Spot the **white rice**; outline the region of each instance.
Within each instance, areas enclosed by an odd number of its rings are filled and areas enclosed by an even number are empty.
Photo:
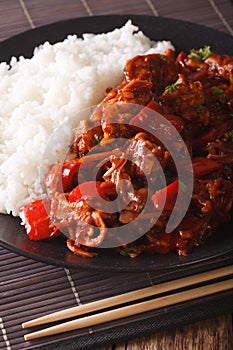
[[[142,54],[148,51],[162,53],[169,48],[173,48],[172,44],[167,41],[156,43],[147,38],[138,28],[129,21],[122,27],[106,34],[84,34],[82,39],[70,34],[64,41],[52,45],[47,42],[34,50],[34,54],[31,59],[19,58],[12,58],[9,66],[4,62],[0,64],[0,213],[11,213],[16,216],[19,214],[19,208],[33,199],[43,196],[45,190],[40,175],[41,159],[50,136],[59,125],[69,116],[81,110],[99,103],[104,96],[104,92],[107,87],[113,87],[120,83],[122,76],[122,70],[127,60],[137,54]],[[48,162],[53,163],[54,159],[52,153]]]

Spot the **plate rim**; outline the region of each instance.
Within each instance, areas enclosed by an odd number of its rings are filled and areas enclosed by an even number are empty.
[[[101,20],[108,18],[109,21],[114,22],[116,19],[125,22],[131,18],[133,24],[139,25],[133,21],[137,20],[142,21],[146,19],[150,19],[150,21],[155,22],[184,25],[190,28],[195,28],[208,33],[217,33],[220,37],[224,37],[233,41],[233,37],[229,34],[222,31],[199,24],[183,20],[166,17],[157,17],[149,15],[113,14],[111,15],[102,15],[78,17],[54,22],[48,24],[24,31],[4,40],[0,42],[0,48],[3,48],[15,41],[31,35],[31,33],[40,33],[48,30],[52,30],[58,26],[61,26],[65,24],[79,22],[81,27],[85,21],[89,21],[93,22],[97,20],[103,21]],[[56,259],[42,257],[34,253],[22,250],[9,244],[2,240],[1,235],[0,236],[0,245],[8,249],[28,258],[57,266],[68,267],[83,267],[86,269],[100,269],[100,267],[90,266],[63,261],[58,262]],[[116,271],[114,272],[123,271],[129,272],[136,271],[138,272],[143,271],[153,271],[156,269],[162,270],[163,268],[152,264],[152,266],[142,267],[118,266],[105,266],[102,271]],[[211,259],[211,255],[206,257],[203,257],[197,261],[174,263],[167,265],[164,269],[170,269],[176,267],[180,267],[187,266]],[[220,257],[223,253],[223,252],[220,252],[213,257]],[[224,251],[226,253],[233,252],[232,247],[231,249]],[[31,49],[33,50],[39,44],[35,44]],[[42,39],[41,44],[48,40],[46,39]],[[89,32],[86,30],[80,30],[84,33]],[[105,32],[98,29],[99,33]],[[138,29],[144,32],[141,28]],[[76,33],[70,33],[71,35]],[[1,58],[0,62],[2,62]]]

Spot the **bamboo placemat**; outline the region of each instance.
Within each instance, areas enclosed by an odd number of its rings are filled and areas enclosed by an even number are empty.
[[[21,329],[21,323],[32,318],[54,311],[77,305],[131,290],[148,286],[168,279],[170,274],[144,273],[130,274],[126,273],[122,274],[102,273],[87,271],[80,269],[70,269],[58,267],[31,260],[15,254],[1,247],[0,250],[0,349],[13,350],[29,349],[58,350],[94,348],[98,346],[112,344],[119,341],[180,325],[233,311],[233,295],[231,291],[180,306],[174,306],[167,309],[136,316],[122,321],[116,321],[109,324],[98,326],[88,329],[25,343],[22,336],[28,331]],[[106,0],[0,0],[0,41],[26,30],[56,21],[78,17],[109,14],[137,14],[168,17],[184,20],[205,25],[233,35],[233,5],[231,0],[198,0],[194,1],[176,0],[119,0],[114,2]],[[233,259],[232,255],[210,262],[210,266],[202,266],[203,269],[227,264]],[[173,271],[173,277],[185,274],[185,270]]]
[[[173,1],[171,0],[123,0],[114,1],[102,0],[65,0],[67,1],[57,0],[0,0],[0,41],[26,30],[53,22],[71,18],[87,16],[111,14],[136,14],[158,16],[175,18],[197,23],[217,29],[228,33],[233,34],[233,6],[231,0],[198,0],[194,1],[180,0]]]
[[[46,314],[63,309],[83,304],[133,290],[146,287],[175,278],[225,265],[233,262],[233,255],[223,256],[188,269],[184,268],[162,272],[122,273],[104,273],[79,269],[70,269],[49,265],[23,257],[0,247],[0,329],[0,349],[12,350],[41,348],[46,349],[83,349],[95,346],[108,345],[137,336],[149,334],[153,332],[223,314],[233,310],[233,290],[210,297],[197,300],[142,314],[89,328],[27,342],[23,341],[23,336],[30,331],[21,329],[21,323]]]

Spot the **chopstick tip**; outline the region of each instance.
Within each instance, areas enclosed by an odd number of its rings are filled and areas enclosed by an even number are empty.
[[[24,329],[28,327],[28,322],[25,322],[21,324],[22,328]]]
[[[30,335],[33,333],[28,333],[30,334],[25,334],[24,336],[24,340],[27,341],[31,340],[32,338],[33,340],[33,336]]]

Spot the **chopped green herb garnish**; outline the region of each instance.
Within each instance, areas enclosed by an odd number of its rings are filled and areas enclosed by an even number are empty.
[[[230,138],[232,138],[233,140],[233,130],[231,130],[228,134]]]
[[[177,90],[179,85],[182,83],[182,80],[179,78],[176,82],[172,84],[165,87],[165,91],[169,92],[173,92]]]
[[[210,51],[210,46],[204,46],[204,48],[200,48],[199,50],[195,50],[195,49],[190,50],[190,58],[193,60],[204,60],[206,59],[213,54],[211,50]]]
[[[167,57],[165,55],[161,55],[161,58],[162,62],[166,63],[167,61]]]
[[[94,134],[94,139],[97,145],[98,143],[99,145],[100,141],[98,134]]]
[[[220,95],[224,94],[224,90],[221,89],[216,86],[214,86],[210,89],[212,89],[212,95]]]
[[[130,246],[132,247],[127,247],[123,248],[120,252],[121,255],[126,256],[130,253],[136,253],[137,251],[137,247],[135,246]]]
[[[190,53],[190,58],[193,60],[201,60],[202,59],[200,55],[199,56],[199,52],[198,54],[195,50],[191,50]]]

